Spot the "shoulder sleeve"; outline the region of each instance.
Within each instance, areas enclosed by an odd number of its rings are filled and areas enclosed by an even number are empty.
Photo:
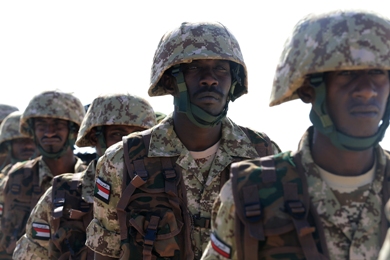
[[[21,237],[18,242],[13,255],[13,259],[36,259],[38,256],[38,259],[48,259],[49,240],[54,231],[51,229],[50,224],[52,204],[52,190],[50,187],[41,198],[32,211],[26,225],[26,234]]]
[[[87,229],[87,238],[86,245],[94,251],[102,255],[112,257],[119,258],[120,254],[120,230],[116,208],[121,196],[122,190],[123,160],[123,149],[117,147],[116,149],[107,150],[106,154],[99,159],[96,168],[96,177],[94,193],[94,217]]]
[[[203,260],[222,259],[220,260],[231,259],[237,259],[235,247],[234,229],[235,217],[235,207],[232,192],[232,186],[230,180],[225,183],[219,195],[213,205],[212,214],[212,226],[211,239],[208,244],[206,249],[203,254],[202,259]]]

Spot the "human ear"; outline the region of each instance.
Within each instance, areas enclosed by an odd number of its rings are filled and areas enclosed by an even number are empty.
[[[167,92],[168,93],[174,96],[178,94],[178,91],[176,81],[173,76],[165,74],[164,73],[162,77],[160,80],[159,84],[162,85]]]
[[[300,88],[297,89],[297,93],[301,100],[305,103],[313,103],[315,99],[315,92],[313,87],[309,84],[308,80],[305,80],[303,84]]]

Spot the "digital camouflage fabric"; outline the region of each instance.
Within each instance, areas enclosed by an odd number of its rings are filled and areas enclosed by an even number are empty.
[[[376,14],[365,12],[356,12],[352,11],[344,12],[339,11],[332,13],[328,13],[321,15],[310,15],[298,23],[294,29],[292,35],[286,43],[280,59],[274,79],[270,100],[270,106],[278,105],[284,102],[298,98],[296,90],[301,87],[307,75],[315,73],[338,70],[356,70],[374,68],[378,68],[386,70],[390,70],[390,55],[389,51],[390,45],[390,21]]]
[[[4,203],[4,206],[1,231],[2,236],[0,240],[0,252],[11,256],[17,241],[25,232],[25,225],[32,209],[44,193],[51,185],[52,178],[54,177],[47,164],[43,160],[41,156],[31,160],[15,164],[10,171],[4,180],[6,181],[4,191],[4,197],[0,196],[4,201],[0,203]],[[74,168],[74,172],[79,172],[85,169],[85,166],[81,160],[76,157],[76,162]]]
[[[85,114],[84,108],[80,100],[76,97],[71,94],[58,91],[47,91],[39,94],[33,97],[26,108],[21,117],[20,132],[24,135],[28,136],[33,137],[32,129],[30,129],[29,120],[30,119],[38,117],[51,118],[56,118],[70,121],[74,123],[79,127],[82,121]]]
[[[9,114],[13,112],[18,111],[18,108],[17,108],[13,106],[2,104],[0,104],[0,124],[4,119],[4,118],[8,116]]]
[[[300,226],[294,225],[292,216],[287,212],[285,201],[294,198],[286,195],[285,182],[295,183],[298,188],[297,193],[301,194],[306,192],[307,196],[299,195],[297,202],[303,202],[306,212],[310,212],[308,222],[316,229],[307,229],[315,241],[314,248],[330,259],[377,259],[383,234],[387,230],[382,228],[381,224],[387,224],[383,211],[385,201],[382,188],[386,171],[386,165],[390,163],[390,155],[378,146],[375,151],[376,159],[375,178],[371,184],[363,186],[348,196],[339,196],[320,178],[319,167],[314,163],[310,150],[310,141],[312,133],[312,129],[305,133],[300,143],[300,148],[295,155],[288,152],[274,156],[273,160],[277,179],[270,182],[269,169],[260,165],[270,157],[233,164],[232,168],[236,168],[238,176],[237,182],[238,188],[246,184],[246,189],[250,188],[250,184],[256,185],[257,194],[262,206],[260,223],[256,223],[256,230],[262,230],[265,237],[257,243],[258,249],[258,259],[308,259],[303,253],[296,230]],[[234,191],[231,181],[227,181],[213,207],[212,214],[212,241],[208,245],[202,259],[239,259],[237,244],[245,245],[246,240],[236,241],[241,238],[236,230],[237,208],[233,195]],[[351,225],[350,221],[353,216],[358,216],[356,226]],[[245,250],[247,260],[254,252]],[[301,171],[297,165],[302,165]],[[306,183],[304,187],[299,183]]]
[[[22,135],[19,130],[21,112],[17,111],[15,111],[8,115],[3,121],[0,126],[0,153],[4,152],[8,152],[6,150],[5,143],[12,140],[20,138],[26,138],[26,136]]]
[[[148,92],[149,96],[159,96],[169,94],[163,85],[160,84],[160,79],[165,72],[175,65],[186,63],[190,63],[194,60],[203,59],[219,59],[232,61],[241,66],[240,73],[241,82],[236,85],[235,92],[233,93],[236,98],[247,92],[248,88],[247,70],[243,58],[240,47],[237,40],[229,31],[226,27],[219,23],[207,22],[192,23],[184,22],[181,26],[170,31],[164,35],[161,39],[154,56],[151,74],[150,87]],[[176,82],[175,85],[170,88],[177,89]]]
[[[129,94],[110,94],[102,95],[93,100],[87,112],[81,125],[76,143],[77,147],[82,147],[93,146],[87,137],[89,133],[94,127],[106,125],[122,125],[142,127],[142,128],[147,129],[155,125],[156,123],[156,118],[153,109],[147,100],[137,96]]]
[[[222,135],[218,149],[210,166],[204,174],[190,153],[177,137],[173,127],[173,119],[171,115],[165,118],[162,122],[151,129],[150,144],[145,162],[149,160],[159,162],[159,157],[164,158],[177,157],[174,166],[180,169],[186,189],[186,194],[178,194],[182,199],[186,198],[189,212],[193,219],[199,222],[203,219],[204,225],[192,226],[191,233],[192,243],[191,247],[195,254],[195,259],[199,259],[209,239],[209,229],[208,223],[213,202],[218,194],[223,176],[222,172],[228,171],[230,164],[234,161],[259,157],[254,145],[266,142],[262,134],[250,130],[250,138],[241,129],[228,118],[222,120]],[[123,143],[117,143],[108,149],[105,154],[98,162],[96,175],[98,184],[106,189],[95,190],[94,207],[94,218],[87,229],[87,240],[86,245],[99,254],[116,258],[120,258],[126,252],[121,247],[121,232],[127,232],[119,227],[117,208],[123,192],[122,185],[124,166],[124,156]],[[144,152],[144,149],[132,150],[140,145],[137,141],[142,140],[142,132],[129,135],[129,144],[134,141],[134,145],[129,145],[129,149],[133,151],[130,155],[130,163]],[[160,174],[150,174],[157,177],[153,180],[164,180],[160,169]],[[165,184],[157,182],[158,188]],[[156,164],[149,166],[158,168]]]
[[[58,259],[63,254],[69,252],[70,247],[74,253],[73,259],[87,259],[87,253],[84,246],[85,240],[85,228],[83,231],[83,217],[86,215],[75,213],[75,219],[81,215],[81,221],[72,220],[75,223],[74,228],[77,232],[72,233],[72,228],[68,225],[70,217],[69,213],[72,211],[84,211],[89,212],[93,202],[93,195],[95,180],[95,165],[96,161],[92,161],[86,170],[78,174],[78,179],[81,180],[81,184],[72,189],[72,184],[75,174],[71,173],[63,174],[55,177],[56,183],[56,190],[64,194],[64,201],[59,201],[53,205],[53,189],[51,186],[42,197],[32,211],[26,225],[26,232],[17,243],[13,256],[14,259]],[[35,230],[37,222],[43,227],[48,227],[46,236],[38,236]],[[57,213],[61,213],[65,215],[57,219],[61,220],[60,225],[56,228],[53,217],[53,209],[54,205]],[[63,250],[60,245],[64,245],[66,238],[69,242],[69,248],[65,247]],[[81,201],[85,202],[83,209],[77,208],[82,205]],[[65,190],[60,187],[66,187]]]

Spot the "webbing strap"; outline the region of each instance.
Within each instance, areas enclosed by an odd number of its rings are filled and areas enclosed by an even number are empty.
[[[307,213],[302,202],[299,200],[298,191],[298,187],[296,183],[284,183],[283,186],[284,192],[285,208],[292,218],[295,228],[297,232],[299,241],[306,259],[310,260],[313,259],[313,260],[320,259],[321,257],[317,249],[316,244],[312,235],[316,228],[310,226],[307,220]]]
[[[173,167],[170,157],[162,157],[161,160],[162,165],[163,169],[163,174],[165,181],[165,193],[170,194],[168,195],[173,196],[177,197],[178,195],[176,181],[177,175]]]
[[[71,190],[77,190],[79,185],[81,184],[81,177],[83,173],[84,172],[79,172],[81,173],[75,173],[72,175],[72,179],[70,187]]]
[[[262,181],[266,184],[276,182],[277,178],[275,167],[275,163],[272,157],[268,157],[266,158],[262,158],[261,163],[261,167],[262,175],[261,173]]]
[[[152,258],[152,253],[153,245],[156,239],[157,230],[160,219],[158,216],[151,216],[150,221],[146,230],[146,231],[144,239],[143,254],[143,260],[151,260]]]

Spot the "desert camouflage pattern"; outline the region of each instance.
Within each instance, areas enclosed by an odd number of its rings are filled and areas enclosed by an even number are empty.
[[[4,119],[4,118],[8,116],[9,114],[13,112],[18,111],[18,108],[17,108],[13,106],[2,104],[0,104],[0,124]]]
[[[36,206],[34,207],[26,224],[26,233],[18,240],[13,256],[14,259],[53,259],[52,252],[49,251],[50,245],[50,240],[45,240],[34,238],[32,232],[32,225],[34,222],[51,226],[50,227],[52,237],[54,236],[55,232],[51,224],[53,203],[52,200],[52,187],[50,187],[40,199]],[[88,167],[85,171],[81,172],[82,186],[82,199],[89,203],[93,204],[93,194],[95,182],[95,161],[92,161],[88,166]],[[60,175],[61,178],[70,180],[71,182],[73,173],[67,173]]]
[[[380,68],[386,70],[390,70],[390,55],[389,51],[390,45],[390,22],[387,18],[383,18],[376,14],[363,11],[348,11],[346,12],[339,11],[320,15],[310,15],[298,23],[295,27],[291,36],[286,43],[277,67],[270,99],[270,106],[277,105],[298,98],[296,90],[301,87],[307,75],[310,74],[338,70],[357,70],[375,68]]]
[[[242,85],[237,84],[234,94],[237,97],[247,93],[248,88],[247,71],[239,45],[236,39],[230,31],[225,26],[220,23],[204,22],[195,23],[185,22],[180,26],[166,33],[161,39],[154,56],[151,72],[150,88],[148,92],[149,96],[160,96],[170,94],[159,82],[165,71],[175,65],[183,63],[190,63],[194,60],[203,59],[218,59],[231,61],[241,65],[241,72],[240,76],[242,80]],[[176,85],[171,87],[175,89]]]
[[[377,259],[380,247],[380,231],[381,214],[384,207],[381,194],[386,162],[386,155],[380,146],[376,147],[376,167],[375,178],[371,185],[361,187],[348,197],[344,198],[331,190],[321,178],[318,167],[313,161],[310,150],[309,131],[302,138],[299,152],[302,156],[302,162],[308,182],[310,199],[317,211],[324,229],[325,239],[330,259]],[[222,189],[212,209],[212,231],[231,248],[232,259],[237,259],[234,225],[236,216],[236,210],[232,193],[232,184],[229,180]],[[300,246],[295,233],[288,232],[282,236],[268,237],[263,246],[259,248],[259,255],[272,247],[289,246]],[[289,151],[275,156],[275,158],[283,158],[280,163],[276,161],[276,170],[286,180],[296,176],[296,170]],[[285,222],[279,221],[279,226],[288,221],[289,215],[280,211],[279,207],[283,207],[283,200],[278,203],[273,204],[263,209],[266,215],[267,210],[273,210],[274,214],[268,215],[267,219],[272,222],[274,218],[286,218]],[[202,260],[219,259],[227,259],[219,254],[209,243],[203,256]],[[252,167],[246,167],[247,171],[241,175],[247,176],[251,174],[261,176],[254,171],[261,173],[261,169],[252,163]],[[304,259],[303,255],[297,254],[293,256],[286,257],[286,259]],[[318,244],[318,234],[315,234],[315,239]],[[274,196],[268,195],[270,199],[275,200]],[[355,206],[363,203],[362,207]],[[358,197],[351,197],[357,193]],[[283,198],[283,194],[278,196]],[[351,223],[356,220],[355,224]]]
[[[17,111],[15,111],[8,115],[3,121],[0,126],[0,152],[5,152],[5,148],[4,146],[5,142],[20,138],[26,138],[26,136],[22,135],[19,130],[19,126],[20,122],[21,112]]]
[[[387,233],[386,237],[379,254],[378,260],[386,260],[390,259],[390,228],[387,232]],[[390,222],[390,200],[386,203],[385,208],[385,213],[388,221]]]
[[[29,119],[39,117],[52,118],[56,118],[70,121],[75,123],[79,127],[82,121],[85,114],[84,108],[80,100],[76,97],[71,94],[58,91],[47,91],[39,94],[34,97],[29,103],[22,115],[21,118],[20,132],[24,135],[28,136],[33,137],[32,130],[29,125],[28,122]]]
[[[34,159],[33,160],[33,164],[38,163],[39,186],[42,188],[43,194],[52,184],[53,175],[50,169],[40,156]],[[0,196],[0,203],[5,203],[2,221],[2,225],[16,225],[19,223],[14,223],[16,214],[11,210],[7,210],[7,208],[12,208],[14,201],[5,200],[6,194],[3,193],[3,196]],[[4,191],[8,190],[7,186],[10,185],[9,182],[10,176],[17,174],[23,174],[26,164],[30,164],[32,160],[17,163],[12,167],[7,176],[4,180],[5,182],[5,186]],[[74,168],[75,172],[80,172],[84,170],[85,166],[81,160],[76,157],[76,163]],[[7,246],[7,239],[9,239],[9,234],[5,234],[4,230],[1,230],[2,237],[0,241],[1,246],[3,247]],[[31,185],[31,183],[21,183],[21,185]],[[21,228],[21,232],[25,233],[25,227]],[[0,248],[0,249],[4,254],[4,248]]]
[[[96,126],[111,125],[125,125],[141,127],[145,129],[151,128],[153,126],[157,123],[153,108],[151,106],[148,101],[143,98],[129,94],[105,94],[107,95],[102,95],[93,100],[92,104],[90,105],[82,123],[78,135],[76,143],[78,147],[94,146],[87,137],[90,131]]]
[[[192,215],[199,214],[200,217],[210,218],[212,205],[220,190],[221,173],[235,160],[259,157],[251,141],[243,131],[228,118],[222,120],[222,137],[214,159],[206,176],[202,173],[194,159],[178,138],[173,128],[173,118],[170,114],[159,124],[152,128],[151,138],[148,157],[177,157],[176,164],[181,169],[187,191],[188,208]],[[104,155],[98,161],[96,176],[111,186],[110,197],[108,204],[95,197],[94,202],[94,218],[87,229],[87,246],[99,254],[116,258],[122,255],[119,223],[116,209],[122,193],[122,179],[124,165],[123,144],[117,143],[109,148]],[[195,259],[199,259],[208,242],[210,233],[209,228],[192,227],[192,234],[193,248],[195,252]],[[139,132],[129,136],[135,139],[141,139]],[[253,131],[254,135],[262,135]]]

